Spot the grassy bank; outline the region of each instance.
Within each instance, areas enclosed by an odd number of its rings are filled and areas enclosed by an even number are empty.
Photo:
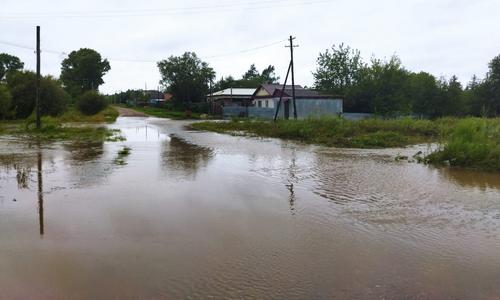
[[[469,118],[460,120],[443,140],[440,149],[433,153],[427,157],[428,162],[440,165],[446,165],[479,169],[484,170],[500,171],[500,119],[487,119]]]
[[[160,118],[166,118],[178,120],[191,119],[201,119],[201,115],[198,113],[191,113],[191,117],[188,117],[184,111],[170,111],[165,109],[152,107],[132,107],[131,109],[141,112],[142,112],[148,115]]]
[[[83,114],[74,107],[70,107],[61,117],[56,118],[59,122],[64,123],[82,122],[91,123],[103,123],[105,122],[110,123],[116,121],[119,114],[115,109],[109,106],[102,111],[94,115],[88,116]]]
[[[402,119],[398,120],[371,119],[356,121],[351,121],[334,117],[326,117],[317,119],[293,120],[280,120],[275,123],[267,121],[245,120],[234,120],[230,122],[206,122],[196,123],[191,126],[195,129],[236,134],[241,133],[269,137],[297,140],[308,143],[339,147],[360,148],[375,148],[400,147],[412,144],[434,141],[441,137],[455,121],[451,119],[443,119],[438,121]]]
[[[92,126],[88,125],[76,126],[74,125],[70,126],[65,123],[95,123],[114,122],[118,116],[118,112],[114,109],[110,107],[95,115],[87,116],[82,114],[73,108],[68,109],[61,117],[42,117],[42,129],[35,129],[35,119],[33,115],[26,120],[6,121],[0,122],[0,135],[8,135],[20,137],[27,139],[33,139],[47,141],[63,140],[84,141],[94,141],[117,140],[121,139],[118,135],[118,131],[109,129],[104,126]]]
[[[435,120],[415,120],[409,119],[391,120],[371,119],[356,121],[351,121],[338,118],[321,118],[315,119],[279,121],[275,123],[267,121],[245,120],[235,120],[228,122],[204,122],[192,124],[194,129],[241,135],[246,134],[268,137],[296,140],[308,143],[338,147],[361,148],[380,148],[401,147],[414,144],[435,142],[440,144],[439,149],[422,160],[427,163],[485,170],[500,171],[500,119],[490,119],[468,118],[461,119],[453,118],[446,118]]]

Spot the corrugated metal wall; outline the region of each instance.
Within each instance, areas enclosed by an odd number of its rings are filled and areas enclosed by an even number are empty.
[[[341,99],[297,99],[296,102],[298,118],[317,117],[328,115],[337,116],[343,112],[342,101]],[[271,119],[274,117],[275,109],[273,108],[249,107],[223,107],[223,114],[224,118],[239,117],[243,117],[248,115],[248,117],[253,118]],[[284,118],[284,103],[282,102],[279,113],[279,117]],[[293,118],[293,105],[290,100],[290,118]],[[277,106],[278,99],[275,99],[275,106]]]

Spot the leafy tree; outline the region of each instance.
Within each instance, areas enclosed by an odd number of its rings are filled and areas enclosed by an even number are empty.
[[[268,67],[263,70],[260,76],[262,82],[265,83],[271,84],[278,83],[280,78],[281,77],[276,76],[275,73],[275,68],[273,65],[269,65]]]
[[[97,91],[100,85],[104,83],[103,77],[111,68],[109,63],[106,59],[102,59],[101,55],[95,50],[86,48],[82,48],[77,51],[72,51],[67,58],[63,60],[62,65],[60,78],[69,93],[73,96],[77,96],[86,91],[93,90]]]
[[[489,64],[489,71],[485,83],[486,84],[485,88],[486,88],[489,100],[489,105],[488,109],[490,115],[495,116],[500,114],[500,54],[494,58],[492,60]]]
[[[11,109],[12,103],[12,97],[6,85],[2,84],[0,84],[0,119],[5,119],[11,117],[12,113]]]
[[[241,79],[236,80],[231,76],[224,78],[215,83],[214,88],[213,86],[214,91],[218,91],[223,90],[229,88],[256,88],[262,84],[274,84],[278,83],[280,78],[275,74],[275,67],[272,65],[270,65],[266,68],[261,73],[256,69],[255,64],[252,64],[247,72],[243,75]]]
[[[235,80],[232,76],[228,76],[225,78],[223,77],[212,86],[212,91],[220,91],[228,88],[235,87],[239,87],[237,83],[236,85],[237,80]]]
[[[7,84],[12,96],[12,106],[15,112],[15,116],[18,118],[26,118],[33,112],[35,105],[36,74],[29,71],[22,71],[8,74],[7,79]],[[56,116],[64,112],[69,99],[68,95],[63,89],[59,81],[50,76],[41,77],[40,88],[40,110],[43,115],[47,115]]]
[[[428,73],[424,72],[414,73],[409,74],[409,96],[411,99],[412,111],[420,116],[431,116],[435,115],[436,111],[435,105],[440,94],[440,90],[438,87],[437,79],[432,75]]]
[[[24,65],[24,63],[20,61],[19,57],[14,56],[4,53],[0,53],[0,81],[4,80],[7,73],[14,71],[19,71],[23,69]]]
[[[247,80],[258,78],[260,75],[255,65],[256,64],[252,64],[249,69],[242,77],[242,79]]]
[[[333,45],[330,51],[328,48],[324,53],[320,53],[317,62],[318,66],[316,72],[313,72],[315,83],[315,87],[318,89],[328,91],[332,93],[345,95],[348,91],[348,89],[359,83],[366,67],[366,65],[362,60],[359,50],[352,49],[344,44],[340,44],[338,47]]]
[[[85,92],[77,98],[77,107],[83,114],[88,115],[93,115],[98,113],[107,107],[107,103],[105,97],[94,90],[90,90]]]
[[[347,90],[347,96],[349,104],[346,107],[355,109],[359,112],[370,112],[385,116],[392,116],[396,115],[407,114],[411,112],[411,104],[409,96],[409,72],[402,67],[400,59],[395,55],[388,61],[372,58],[370,67],[363,70],[360,74],[360,81]]]
[[[168,88],[168,91],[173,94],[176,99],[185,103],[198,102],[203,100],[209,92],[209,88],[208,83],[215,78],[215,72],[207,63],[200,60],[194,52],[187,52],[180,56],[172,56],[157,63],[162,78],[160,83]]]

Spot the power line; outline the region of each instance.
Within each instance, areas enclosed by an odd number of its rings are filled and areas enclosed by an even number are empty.
[[[244,8],[247,10],[257,10],[273,8],[279,8],[297,6],[312,5],[328,3],[335,1],[336,0],[312,0],[291,2],[284,0],[266,0],[264,1],[249,2],[255,6],[248,6],[249,3],[221,5],[179,8],[148,10],[128,10],[116,11],[83,13],[81,12],[39,13],[34,14],[22,13],[0,14],[0,19],[18,19],[63,18],[87,18],[138,17],[172,15],[186,15],[190,14],[219,13],[232,12]]]
[[[288,40],[286,39],[282,40],[263,45],[255,47],[244,49],[234,51],[210,56],[203,56],[199,59],[210,59],[230,56],[239,54],[244,53],[255,51],[273,46],[281,43]],[[156,63],[162,59],[127,59],[106,57],[109,61],[114,62],[140,63]],[[0,44],[2,44],[23,49],[36,51],[36,49],[32,47],[15,43],[3,41],[0,41]],[[66,56],[68,52],[60,51],[43,49],[42,52]]]

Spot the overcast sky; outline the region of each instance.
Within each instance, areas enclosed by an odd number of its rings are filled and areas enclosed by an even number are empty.
[[[413,71],[426,71],[438,76],[449,77],[455,73],[464,84],[475,74],[484,78],[488,62],[495,56],[500,54],[500,0],[378,0],[170,0],[133,1],[129,0],[52,0],[0,0],[0,50],[20,57],[27,69],[35,69],[35,56],[32,50],[13,46],[35,47],[35,26],[40,25],[42,30],[42,73],[59,76],[60,64],[66,53],[84,47],[93,48],[110,60],[112,70],[105,76],[101,91],[107,93],[128,89],[157,88],[160,77],[155,61],[193,50],[216,70],[218,78],[229,75],[240,77],[253,62],[260,71],[270,64],[276,66],[277,74],[284,79],[289,59],[289,50],[283,41],[292,33],[300,47],[295,49],[296,84],[312,86],[317,55],[334,44],[344,43],[360,50],[366,61],[373,55],[382,58],[397,54],[407,68]]]

